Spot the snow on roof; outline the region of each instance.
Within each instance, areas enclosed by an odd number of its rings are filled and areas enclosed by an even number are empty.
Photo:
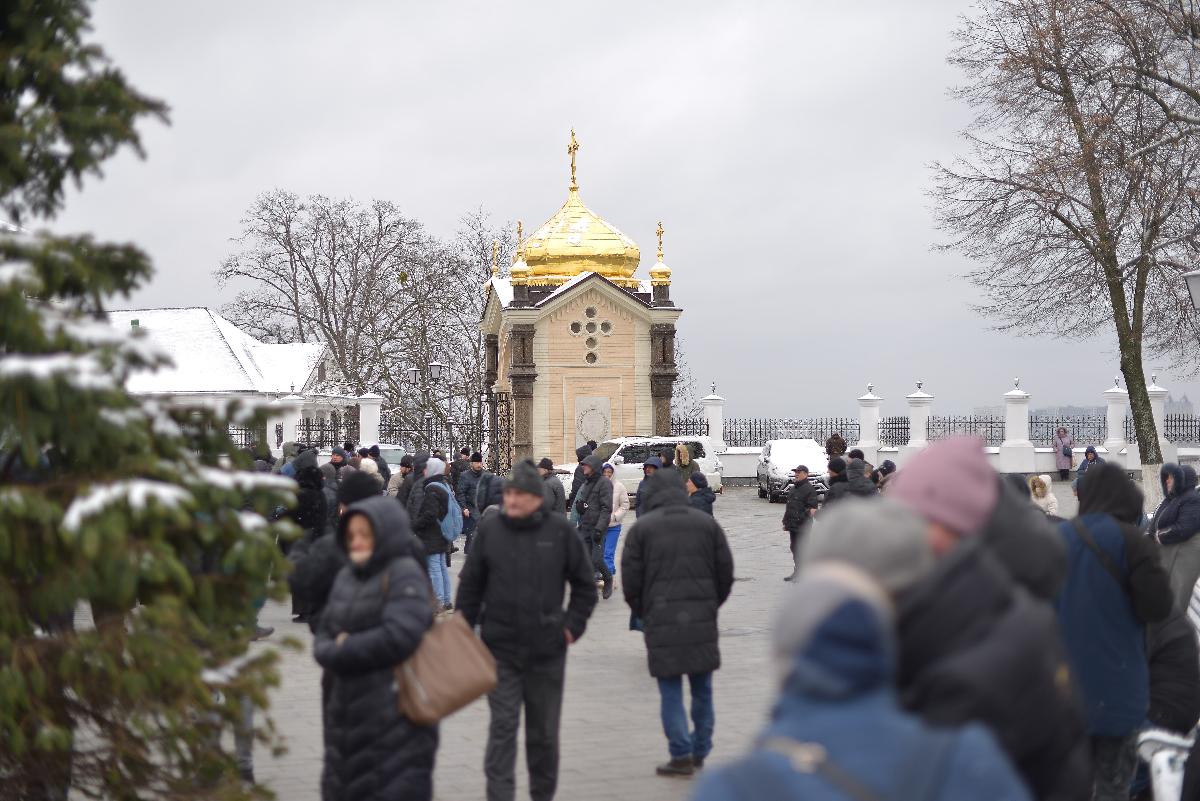
[[[325,346],[319,343],[267,344],[250,337],[218,313],[205,307],[115,310],[107,314],[111,324],[120,329],[128,329],[136,319],[140,330],[172,357],[173,365],[153,372],[145,371],[130,375],[127,390],[136,393],[238,392],[257,393],[287,393],[305,386],[325,351]]]
[[[490,283],[497,296],[502,308],[506,308],[512,303],[513,297],[513,290],[510,279],[495,276],[490,279]]]
[[[596,276],[609,283],[613,282],[596,272],[586,271],[573,277],[568,281],[554,288],[552,292],[538,300],[535,306],[542,306],[565,293],[592,277]],[[514,298],[513,288],[509,279],[498,277],[490,278],[490,283],[496,294],[502,309],[510,306]],[[647,280],[640,280],[636,292],[647,294],[652,294],[651,282]]]

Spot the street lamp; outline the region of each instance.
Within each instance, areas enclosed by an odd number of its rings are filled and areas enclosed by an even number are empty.
[[[429,374],[431,381],[436,383],[440,381],[444,372],[448,369],[446,365],[435,360],[428,364]]]
[[[424,416],[426,426],[427,442],[427,447],[431,452],[433,449],[433,427],[432,429],[433,416],[432,412],[427,410]]]
[[[416,385],[419,383],[420,373],[419,368],[413,367],[408,369],[408,377],[411,384]]]
[[[1186,273],[1183,276],[1190,294],[1193,307],[1200,311],[1200,270],[1194,270]]]

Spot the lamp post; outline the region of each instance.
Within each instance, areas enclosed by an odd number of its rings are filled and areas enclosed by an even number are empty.
[[[1200,310],[1200,270],[1195,270],[1187,272],[1183,275],[1186,285],[1189,291],[1192,303],[1194,309]]]
[[[426,426],[427,448],[431,453],[433,449],[433,415],[432,411],[427,410],[424,415],[425,424]]]

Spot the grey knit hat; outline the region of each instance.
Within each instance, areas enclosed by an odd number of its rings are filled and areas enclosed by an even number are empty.
[[[935,557],[926,535],[926,524],[906,507],[887,498],[864,500],[848,500],[820,516],[806,538],[801,551],[803,564],[828,561],[848,563],[857,567],[872,577],[893,597],[911,587],[931,572],[935,564]]]
[[[529,460],[524,460],[513,467],[512,471],[504,483],[504,489],[515,489],[535,495],[544,495],[544,481],[533,462]]]

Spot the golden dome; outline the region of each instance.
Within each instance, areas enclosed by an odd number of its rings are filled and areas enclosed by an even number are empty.
[[[586,207],[580,199],[576,179],[575,156],[579,148],[572,129],[568,153],[571,159],[571,182],[567,200],[559,210],[527,239],[518,244],[529,270],[528,283],[535,285],[561,285],[585,272],[595,272],[624,287],[636,287],[639,282],[633,276],[640,262],[640,249],[629,237]]]
[[[649,271],[652,286],[669,286],[671,282],[671,269],[663,262],[663,239],[664,229],[660,220],[658,224],[656,232],[658,239],[657,262]]]

